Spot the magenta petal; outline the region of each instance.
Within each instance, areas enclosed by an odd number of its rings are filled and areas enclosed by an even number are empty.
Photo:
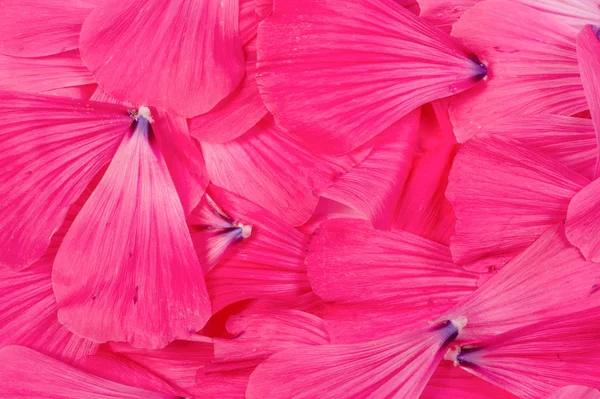
[[[567,386],[557,390],[553,393],[543,399],[600,399],[600,392],[596,389],[587,387],[579,386]]]
[[[421,105],[469,89],[485,76],[486,71],[473,54],[449,36],[425,22],[392,0],[368,0],[340,2],[336,0],[288,0],[275,3],[274,13],[259,25],[257,46],[258,54],[258,83],[267,108],[274,114],[278,123],[312,149],[329,153],[345,153],[363,144]]]
[[[106,104],[89,103],[58,97],[0,92],[0,199],[0,265],[17,269],[25,268],[43,255],[53,234],[61,226],[69,206],[77,200],[93,177],[111,160],[131,121],[124,108]]]
[[[3,0],[0,4],[0,36],[2,40],[0,44],[0,53],[8,55],[24,57],[35,57],[46,56],[77,49],[79,44],[79,36],[83,22],[95,6],[103,0]]]
[[[69,230],[58,253],[53,270],[54,289],[59,305],[59,319],[72,331],[97,342],[126,341],[137,347],[159,348],[178,338],[187,337],[203,327],[212,313],[202,274],[185,221],[185,214],[163,156],[154,143],[155,138],[146,118],[139,116],[135,130],[125,137],[102,179]]]
[[[238,29],[238,0],[147,0],[141,7],[137,0],[109,0],[93,11],[85,21],[81,32],[80,47],[84,62],[93,73],[102,89],[116,98],[142,104],[157,106],[186,117],[191,117],[208,111],[233,90],[244,74],[244,61]]]
[[[108,397],[116,399],[176,399],[175,395],[164,394],[121,384],[92,375],[77,369],[25,347],[15,346],[10,346],[0,350],[0,397],[8,399],[21,398],[100,399],[104,399]]]

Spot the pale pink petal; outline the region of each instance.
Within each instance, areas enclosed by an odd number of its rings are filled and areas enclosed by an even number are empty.
[[[373,229],[368,222],[354,219],[333,219],[324,223],[314,232],[309,244],[305,262],[313,291],[328,302],[353,304],[358,303],[370,304],[374,307],[388,306],[396,309],[405,319],[409,319],[411,311],[431,310],[431,315],[442,312],[458,302],[462,296],[472,293],[477,286],[478,275],[466,271],[452,262],[449,249],[444,246],[404,231],[396,230],[386,232]]]
[[[600,306],[600,269],[597,264],[585,260],[577,248],[572,247],[564,235],[564,225],[560,223],[543,234],[540,238],[481,286],[477,291],[463,299],[459,304],[438,320],[445,320],[466,315],[469,325],[463,329],[461,337],[466,340],[477,339],[501,333],[509,330],[592,307]]]
[[[11,90],[38,93],[53,91],[60,89],[94,84],[95,82],[92,75],[83,64],[79,56],[79,52],[75,50],[45,57],[28,58],[16,57],[0,54],[0,90]]]
[[[480,270],[500,269],[517,254],[531,244],[547,229],[557,223],[565,220],[569,202],[578,191],[588,183],[587,179],[553,159],[524,148],[516,142],[492,137],[481,137],[472,140],[462,146],[453,164],[446,194],[454,209],[457,218],[456,229],[450,246],[455,262]]]
[[[202,273],[185,221],[184,211],[162,154],[157,148],[156,139],[147,119],[140,114],[135,123],[135,128],[125,137],[102,179],[69,230],[58,252],[53,269],[53,286],[59,305],[59,320],[72,331],[97,342],[126,341],[137,347],[162,348],[175,339],[189,336],[204,326],[211,313]]]
[[[486,381],[465,371],[449,362],[444,361],[440,363],[419,399],[517,399],[517,397],[506,391],[489,383]]]
[[[104,399],[108,397],[116,399],[176,399],[176,396],[146,390],[110,381],[84,372],[27,348],[18,346],[10,346],[0,349],[0,398],[10,399],[19,398],[25,399],[44,398],[67,399]]]
[[[460,328],[449,321],[435,326],[409,331],[405,333],[376,341],[347,345],[323,345],[288,349],[272,356],[256,368],[251,376],[246,393],[247,399],[278,398],[320,398],[324,399],[343,398],[418,398],[443,355],[444,350],[459,334]]]
[[[330,340],[323,320],[316,316],[302,311],[285,309],[278,311],[245,311],[230,318],[227,323],[227,330],[235,337],[231,339],[214,339],[215,360],[209,369],[216,370],[229,371],[257,366],[271,355],[286,349],[314,345],[328,344]]]
[[[366,158],[354,168],[343,175],[322,193],[323,197],[335,200],[358,210],[370,220],[377,229],[390,229],[396,216],[398,204],[406,181],[412,165],[413,157],[417,144],[417,132],[419,124],[420,111],[416,110],[388,128],[374,139],[374,147]]]
[[[320,190],[329,185],[343,170],[330,162],[311,153],[297,142],[287,137],[276,125],[271,116],[267,116],[252,129],[236,140],[221,144],[203,143],[201,145],[209,177],[213,183],[259,204],[269,211],[293,225],[301,225],[309,219],[318,202]]]
[[[547,320],[504,333],[483,341],[470,343],[458,349],[458,353],[454,354],[455,362],[465,369],[490,382],[503,388],[524,399],[535,399],[544,397],[561,387],[569,385],[600,386],[600,374],[595,366],[600,363],[600,337],[598,333],[600,326],[600,308],[595,307],[585,311]]]
[[[257,44],[258,54],[258,83],[267,108],[274,114],[278,123],[313,149],[330,153],[345,153],[364,143],[422,104],[463,91],[473,86],[486,75],[486,70],[472,53],[446,34],[428,24],[392,0],[357,0],[342,2],[334,0],[289,0],[276,3],[274,13],[260,24]]]
[[[24,94],[9,92],[0,92],[0,199],[0,265],[17,269],[26,268],[44,254],[53,234],[62,224],[68,208],[81,194],[91,180],[113,156],[130,123],[130,118],[124,108],[98,103],[87,103],[60,97]]]
[[[584,91],[587,101],[596,133],[598,146],[600,149],[600,78],[598,71],[600,68],[600,43],[597,35],[598,27],[587,25],[580,33],[577,38],[577,54]],[[600,151],[595,170],[594,177],[598,177],[600,173]],[[597,5],[598,9],[600,9],[600,5]]]
[[[526,147],[554,158],[570,168],[588,178],[592,178],[598,153],[594,128],[590,119],[556,115],[519,115],[500,119],[481,128],[482,132],[486,134],[504,136],[518,141]]]
[[[553,393],[543,399],[600,399],[600,392],[596,389],[587,387],[579,386],[568,386],[559,389]]]
[[[215,312],[230,304],[246,299],[259,298],[276,298],[282,301],[311,291],[304,264],[304,257],[307,237],[296,229],[261,207],[243,198],[216,187],[209,187],[208,193],[224,212],[234,220],[242,220],[246,224],[252,226],[252,233],[248,238],[234,246],[231,251],[227,252],[220,263],[206,276],[207,284]]]
[[[236,0],[148,0],[141,5],[137,0],[108,0],[90,14],[83,24],[80,40],[81,53],[85,64],[93,73],[102,89],[114,98],[160,107],[186,117],[191,117],[210,110],[236,87],[244,73],[244,61],[238,29],[239,6]]]
[[[249,237],[252,233],[252,226],[233,219],[226,213],[206,194],[198,206],[188,217],[188,224],[193,243],[205,274],[209,271],[219,262],[226,252],[236,244]]]
[[[190,214],[200,201],[209,182],[202,152],[188,131],[187,121],[183,118],[157,109],[154,126],[157,142],[157,147],[163,156],[178,195],[186,215]]]
[[[574,196],[569,205],[566,220],[566,233],[569,240],[572,244],[579,248],[585,257],[596,262],[600,262],[600,226],[598,222],[600,219],[599,197],[600,193],[600,179],[596,179]]]
[[[446,245],[450,244],[450,238],[453,233],[456,219],[452,207],[444,195],[448,181],[448,174],[458,147],[455,140],[453,131],[447,115],[447,103],[438,100],[431,107],[425,106],[423,110],[419,132],[418,147],[410,174],[404,188],[397,212],[398,216],[394,224],[396,227]]]
[[[207,142],[222,143],[235,139],[248,131],[262,119],[268,112],[260,96],[256,79],[256,50],[249,45],[246,49],[246,74],[236,89],[232,92],[209,112],[195,117],[189,120],[190,133],[198,140]]]
[[[488,81],[473,90],[451,98],[450,112],[458,142],[465,142],[484,127],[503,117],[526,114],[551,114],[572,115],[587,109],[577,62],[575,47],[576,30],[560,20],[529,7],[505,0],[489,0],[478,4],[465,13],[453,27],[452,34],[462,40],[488,67]]]
[[[0,4],[0,36],[2,40],[0,44],[0,53],[8,55],[26,57],[35,57],[46,56],[77,49],[79,44],[79,35],[83,22],[93,8],[105,0],[3,0]]]

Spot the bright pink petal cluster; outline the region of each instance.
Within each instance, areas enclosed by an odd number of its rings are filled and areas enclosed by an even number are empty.
[[[600,0],[120,0],[0,0],[0,398],[129,399],[233,398],[376,399],[600,399],[600,29]]]

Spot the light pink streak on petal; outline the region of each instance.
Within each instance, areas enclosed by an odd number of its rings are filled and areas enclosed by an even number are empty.
[[[185,215],[189,215],[199,203],[209,183],[204,159],[200,148],[190,135],[186,120],[182,117],[160,110],[156,110],[155,115],[154,131],[157,139],[157,147],[163,156],[183,207]]]
[[[281,126],[300,139],[307,146],[320,152],[339,154],[348,152],[366,142],[418,107],[430,101],[463,91],[475,85],[485,74],[485,68],[479,64],[474,55],[449,36],[425,22],[392,0],[357,0],[341,3],[335,0],[290,0],[276,3],[274,13],[259,25],[258,42],[258,85],[266,105]]]
[[[0,53],[8,55],[24,57],[35,57],[46,56],[77,49],[79,45],[79,36],[83,22],[93,8],[105,0],[3,0],[0,4],[0,36],[2,40],[0,44]]]
[[[451,399],[455,398],[466,399],[517,399],[517,397],[507,391],[495,386],[484,380],[453,365],[451,362],[443,361],[437,368],[419,399]]]
[[[235,140],[223,144],[201,143],[203,153],[209,177],[213,183],[259,204],[282,219],[293,225],[301,225],[309,219],[317,205],[320,191],[329,185],[344,170],[329,161],[310,152],[299,143],[287,137],[276,125],[272,117],[267,116],[247,133]]]
[[[596,32],[598,28],[588,25],[578,35],[576,45],[578,59],[585,96],[586,97],[597,138],[597,144],[599,149],[598,156],[594,173],[594,178],[598,177],[600,173],[600,77],[598,73],[600,69],[600,43]]]
[[[53,270],[53,286],[59,305],[59,319],[71,330],[96,342],[125,341],[137,347],[157,349],[165,346],[174,339],[187,337],[203,327],[211,313],[202,273],[185,221],[184,211],[162,154],[158,149],[152,132],[147,132],[147,119],[139,117],[136,130],[125,137],[107,171],[71,227],[57,255]]]
[[[0,92],[0,199],[0,266],[22,269],[32,264],[44,254],[55,231],[60,227],[70,205],[74,203],[94,176],[111,160],[131,121],[124,108],[98,103],[90,103],[59,97],[6,92]]]
[[[209,112],[195,117],[189,120],[189,127],[191,135],[200,141],[216,143],[223,143],[235,139],[248,131],[262,119],[268,112],[260,96],[256,79],[256,50],[251,42],[246,48],[246,74],[236,89],[232,92]]]
[[[468,317],[468,326],[463,329],[461,336],[463,340],[473,340],[491,336],[513,329],[589,308],[600,306],[600,292],[597,292],[600,281],[600,269],[597,264],[585,260],[577,248],[571,246],[564,234],[564,225],[560,223],[547,231],[534,243],[520,254],[473,293],[465,298],[456,306],[437,320],[447,320],[459,315]]]
[[[247,399],[270,398],[321,398],[325,399],[342,398],[354,399],[363,398],[418,398],[443,355],[446,343],[452,340],[451,332],[456,331],[451,325],[435,330],[431,327],[408,331],[406,333],[367,343],[344,345],[323,345],[289,349],[275,354],[255,369],[251,376],[246,394]]]
[[[557,390],[553,393],[543,399],[600,399],[600,392],[596,389],[587,387],[579,386],[567,386]]]
[[[390,229],[396,217],[398,204],[411,168],[414,154],[417,144],[417,133],[419,125],[420,110],[416,110],[388,128],[374,139],[374,147],[366,158],[351,170],[344,174],[322,193],[323,197],[331,199],[361,211],[373,224],[378,229]]]
[[[486,126],[493,124],[495,120],[516,115],[551,114],[572,115],[587,109],[577,62],[575,47],[576,29],[557,19],[527,6],[504,0],[489,0],[478,4],[465,13],[453,27],[452,34],[460,39],[488,65],[488,80],[473,90],[453,97],[450,103],[450,114],[458,142],[465,142]]]
[[[90,85],[96,83],[92,75],[83,64],[77,50],[43,57],[27,58],[9,56],[0,54],[0,90],[9,90],[39,93],[51,91],[59,89]]]
[[[553,159],[529,150],[510,140],[492,137],[481,137],[472,140],[462,146],[452,166],[446,196],[454,208],[457,219],[456,229],[450,247],[454,260],[458,263],[480,271],[500,269],[517,254],[531,244],[546,230],[557,223],[565,220],[569,203],[575,194],[588,184],[588,180]]]
[[[245,299],[262,298],[271,298],[281,300],[291,299],[310,291],[304,260],[307,236],[263,208],[241,197],[216,187],[209,187],[208,193],[225,213],[235,220],[242,220],[247,224],[252,226],[252,234],[248,238],[236,245],[223,257],[221,262],[206,276],[207,284],[215,312],[231,304]]]
[[[239,6],[237,0],[147,0],[142,6],[137,0],[108,0],[90,14],[83,25],[80,40],[81,53],[85,64],[94,74],[101,88],[110,95],[118,99],[156,106],[189,118],[207,112],[235,88],[244,74],[244,61],[238,29]]]
[[[600,219],[599,198],[600,192],[600,179],[596,179],[574,196],[569,205],[566,220],[566,233],[570,242],[581,250],[582,254],[587,258],[596,262],[600,262],[600,227],[598,222]]]
[[[569,385],[600,386],[600,375],[594,365],[600,363],[600,337],[598,333],[600,326],[600,308],[596,307],[581,312],[573,313],[506,332],[483,341],[469,343],[461,348],[456,360],[464,369],[494,384],[503,388],[524,399],[535,399],[544,397],[559,388]]]
[[[330,219],[347,218],[366,219],[366,217],[360,212],[336,201],[321,197],[317,206],[311,218],[304,224],[298,227],[298,229],[308,235],[312,234],[320,225],[322,223]]]
[[[176,399],[176,396],[154,392],[121,384],[98,377],[79,370],[27,348],[18,346],[10,346],[0,350],[0,362],[4,365],[0,369],[0,398],[6,399],[21,398],[102,399],[109,397],[116,399]]]

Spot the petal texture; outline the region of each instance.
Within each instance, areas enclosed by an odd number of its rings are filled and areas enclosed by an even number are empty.
[[[124,138],[107,171],[69,230],[58,253],[53,270],[54,289],[59,305],[59,318],[70,330],[97,342],[126,341],[137,347],[160,348],[177,338],[187,337],[203,327],[211,314],[210,305],[204,284],[203,277],[185,221],[184,212],[162,154],[154,147],[155,138],[147,119],[141,116],[137,120],[135,129]]]
[[[445,34],[426,23],[392,0],[354,0],[341,3],[334,0],[291,0],[277,3],[273,14],[259,25],[257,48],[258,52],[258,82],[265,104],[282,126],[315,150],[331,153],[345,153],[364,143],[422,104],[468,89],[485,76],[486,71],[473,54]]]
[[[100,86],[106,93],[119,99],[163,108],[186,117],[192,117],[210,110],[236,87],[244,73],[244,62],[238,28],[238,1],[232,0],[148,0],[141,7],[137,0],[107,0],[90,14],[83,24],[80,40],[81,53],[85,64],[94,74]]]

